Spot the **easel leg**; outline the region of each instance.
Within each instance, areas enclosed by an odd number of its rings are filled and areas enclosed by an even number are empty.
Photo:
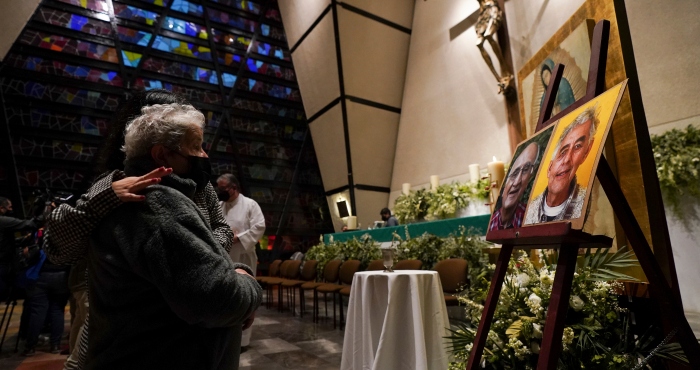
[[[560,249],[555,276],[552,289],[552,294],[547,311],[547,316],[545,324],[541,349],[538,360],[537,370],[555,370],[562,350],[562,345],[561,341],[566,317],[569,305],[569,300],[574,273],[576,269],[576,260],[578,253],[578,245],[563,244]]]
[[[678,336],[679,342],[693,369],[700,369],[700,345],[697,341],[685,317],[683,309],[664,276],[660,266],[655,258],[642,230],[635,217],[606,159],[601,156],[596,174],[613,208],[635,254],[650,284],[653,293],[652,297],[660,301],[661,307],[674,326],[679,329]]]
[[[499,297],[507,270],[509,261],[513,250],[513,245],[503,245],[500,252],[485,304],[480,322],[475,337],[473,346],[466,369],[469,370],[476,370],[480,368],[479,364],[481,359],[486,342],[488,334],[498,302]]]

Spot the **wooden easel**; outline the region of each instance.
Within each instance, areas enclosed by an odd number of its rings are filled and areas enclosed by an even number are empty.
[[[561,340],[569,304],[569,300],[579,247],[609,246],[613,241],[608,237],[591,235],[578,230],[571,230],[571,223],[554,223],[520,228],[494,231],[489,232],[487,240],[502,245],[472,349],[466,369],[471,370],[478,369],[513,249],[558,248],[559,254],[537,367],[538,370],[555,370],[562,350]],[[700,347],[685,317],[680,300],[665,277],[629,205],[607,160],[601,155],[596,174],[608,198],[624,232],[649,282],[651,295],[659,304],[662,312],[666,313],[670,327],[664,328],[667,335],[674,329],[692,369],[700,369]],[[559,64],[554,68],[537,125],[536,132],[596,97],[605,91],[605,74],[610,22],[604,19],[596,24],[593,38],[586,95],[564,110],[550,118],[559,84],[563,74],[564,66]]]

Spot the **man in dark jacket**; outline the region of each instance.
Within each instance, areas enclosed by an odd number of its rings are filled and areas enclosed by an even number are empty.
[[[206,168],[208,159],[201,147],[204,116],[190,106],[171,104],[143,108],[143,114],[130,123],[125,133],[126,171],[127,176],[142,175],[160,166],[172,167],[173,174],[162,179],[159,185],[149,186],[144,202],[124,204],[105,217],[95,230],[89,257],[90,311],[91,329],[86,369],[238,369],[241,333],[244,324],[261,302],[262,291],[246,266],[233,263],[225,250],[218,244],[210,227],[192,199],[197,188],[205,186],[210,176]]]
[[[37,218],[29,220],[23,220],[12,217],[13,211],[13,207],[12,203],[8,198],[0,197],[0,300],[4,298],[14,280],[14,276],[13,265],[16,251],[15,238],[15,232],[20,232],[33,231],[37,229],[41,226],[41,219]]]

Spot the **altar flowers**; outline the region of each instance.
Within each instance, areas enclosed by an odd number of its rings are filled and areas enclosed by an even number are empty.
[[[565,327],[561,341],[563,348],[558,369],[650,369],[660,357],[682,362],[686,360],[678,343],[669,343],[651,327],[646,335],[633,335],[630,324],[630,312],[617,304],[624,287],[618,280],[636,280],[631,277],[615,271],[615,268],[633,266],[637,264],[632,252],[622,249],[610,254],[608,249],[587,252],[574,277]],[[482,357],[479,363],[483,369],[536,369],[556,266],[548,261],[556,261],[556,256],[540,252],[541,267],[536,267],[524,251],[513,253]],[[488,290],[488,282],[481,288],[478,281],[458,297],[465,310],[465,320],[451,328],[450,344],[455,361],[450,364],[450,370],[465,369],[483,309],[484,292]]]

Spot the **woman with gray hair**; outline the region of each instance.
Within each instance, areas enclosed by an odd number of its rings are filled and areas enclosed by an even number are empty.
[[[105,217],[96,228],[88,261],[89,280],[91,296],[91,333],[86,369],[238,369],[242,326],[261,303],[261,289],[245,265],[233,263],[224,249],[220,246],[201,212],[192,200],[197,189],[206,185],[209,177],[207,155],[202,149],[204,116],[191,106],[176,104],[147,106],[126,128],[124,150],[126,155],[125,170],[127,176],[140,176],[161,166],[172,167],[173,173],[147,189],[144,202],[124,204]]]

